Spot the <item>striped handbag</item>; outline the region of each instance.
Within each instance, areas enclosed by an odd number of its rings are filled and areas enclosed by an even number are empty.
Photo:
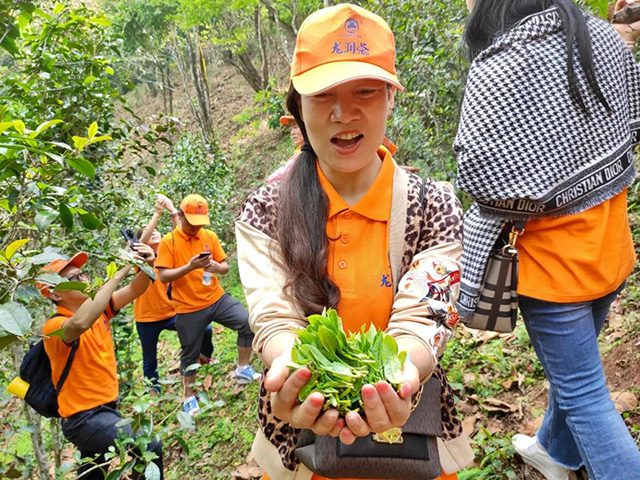
[[[518,273],[518,252],[515,247],[518,237],[524,233],[524,221],[513,222],[509,235],[509,239],[504,246],[496,246],[490,256],[487,264],[478,302],[474,313],[464,321],[467,327],[476,329],[503,332],[512,332],[515,327],[518,310],[517,285]]]

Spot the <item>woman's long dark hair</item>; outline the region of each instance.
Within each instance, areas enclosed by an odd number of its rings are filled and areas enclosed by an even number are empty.
[[[324,307],[336,307],[340,298],[340,290],[328,277],[327,268],[329,245],[329,238],[326,232],[326,226],[328,214],[328,199],[320,184],[315,163],[316,156],[309,142],[305,125],[300,116],[300,95],[291,84],[286,97],[286,104],[301,130],[304,140],[301,152],[288,173],[282,182],[279,198],[277,229],[277,237],[282,253],[282,262],[286,276],[285,291],[292,296],[306,315],[321,312]]]
[[[464,34],[464,39],[469,49],[470,58],[474,59],[483,49],[487,48],[496,37],[512,28],[521,20],[529,15],[539,12],[556,5],[563,23],[566,36],[567,62],[567,71],[570,95],[579,106],[583,112],[588,113],[576,76],[574,61],[574,44],[577,47],[580,65],[590,88],[607,111],[612,111],[599,87],[594,70],[590,34],[585,16],[581,9],[570,0],[476,0],[467,21]]]

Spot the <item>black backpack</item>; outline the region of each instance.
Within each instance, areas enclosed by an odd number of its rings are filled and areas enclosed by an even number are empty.
[[[49,418],[60,417],[58,410],[58,394],[64,383],[69,373],[72,362],[79,345],[79,338],[72,343],[70,352],[64,369],[57,384],[57,388],[53,386],[51,365],[50,360],[44,348],[44,342],[41,340],[31,346],[29,350],[24,357],[20,367],[20,377],[30,384],[24,399],[39,414]]]

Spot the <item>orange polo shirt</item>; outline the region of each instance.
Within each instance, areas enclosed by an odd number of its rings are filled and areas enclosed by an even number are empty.
[[[330,239],[327,269],[329,277],[340,288],[341,296],[337,309],[342,320],[345,331],[357,332],[363,325],[374,324],[378,330],[385,330],[390,318],[394,295],[391,279],[388,226],[390,218],[393,185],[394,165],[388,148],[382,147],[378,151],[382,164],[377,176],[365,195],[355,204],[350,206],[342,199],[322,171],[318,162],[316,166],[321,186],[329,199],[329,209],[326,231]],[[458,475],[440,476],[438,480],[456,480]],[[315,473],[311,480],[330,480]],[[266,474],[263,479],[269,480]]]
[[[526,222],[524,234],[518,239],[519,262],[518,294],[552,302],[563,303],[584,302],[594,300],[614,291],[634,269],[636,257],[627,214],[626,189],[618,195],[596,206],[578,214],[554,218],[543,218]]]
[[[391,156],[387,150],[379,149],[378,154],[381,160],[381,168],[373,183],[363,197],[355,204],[350,206],[341,198],[317,164],[320,183],[329,200],[329,209],[326,230],[330,240],[327,269],[328,275],[341,290],[341,298],[337,310],[342,319],[345,331],[357,332],[363,325],[374,324],[378,330],[384,330],[389,321],[394,295],[391,279],[391,269],[389,255],[388,225],[391,208],[394,166]]]
[[[165,284],[160,281],[157,268],[155,268],[157,277],[142,295],[135,299],[134,304],[134,317],[136,322],[145,323],[155,322],[167,319],[176,315],[176,310],[172,301],[168,298],[167,293],[168,284]]]
[[[116,362],[110,324],[109,320],[117,314],[113,309],[111,301],[109,305],[92,326],[79,337],[79,345],[67,378],[58,396],[59,410],[61,417],[66,418],[78,413],[117,400],[119,387],[118,388]],[[71,347],[58,337],[45,337],[44,342],[45,350],[50,360],[52,372],[52,381],[56,386],[67,361]],[[61,328],[66,320],[73,316],[74,312],[58,305],[56,315],[47,321],[42,329],[45,335]]]
[[[155,264],[156,268],[167,268],[171,269],[180,267],[189,263],[192,257],[205,251],[210,251],[213,259],[217,262],[223,262],[227,257],[216,234],[210,230],[201,229],[197,235],[189,236],[178,227],[162,238]],[[211,285],[202,285],[204,269],[200,268],[192,271],[180,278],[172,282],[171,296],[176,310],[178,314],[191,313],[208,307],[220,299],[224,293],[215,274],[212,274]]]

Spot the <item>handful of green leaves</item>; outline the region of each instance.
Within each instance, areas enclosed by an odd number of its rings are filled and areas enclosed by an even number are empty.
[[[308,317],[309,324],[306,329],[298,331],[298,339],[292,350],[293,363],[289,366],[293,371],[306,366],[311,372],[311,378],[298,395],[301,403],[313,392],[320,392],[325,396],[324,411],[334,407],[344,417],[348,411],[359,411],[364,407],[360,389],[365,384],[374,384],[379,381],[388,381],[398,392],[403,384],[401,375],[407,355],[405,351],[399,352],[395,339],[382,331],[377,331],[373,324],[366,332],[364,325],[360,331],[347,337],[342,326],[342,322],[335,309],[325,309],[321,315],[312,315]]]

